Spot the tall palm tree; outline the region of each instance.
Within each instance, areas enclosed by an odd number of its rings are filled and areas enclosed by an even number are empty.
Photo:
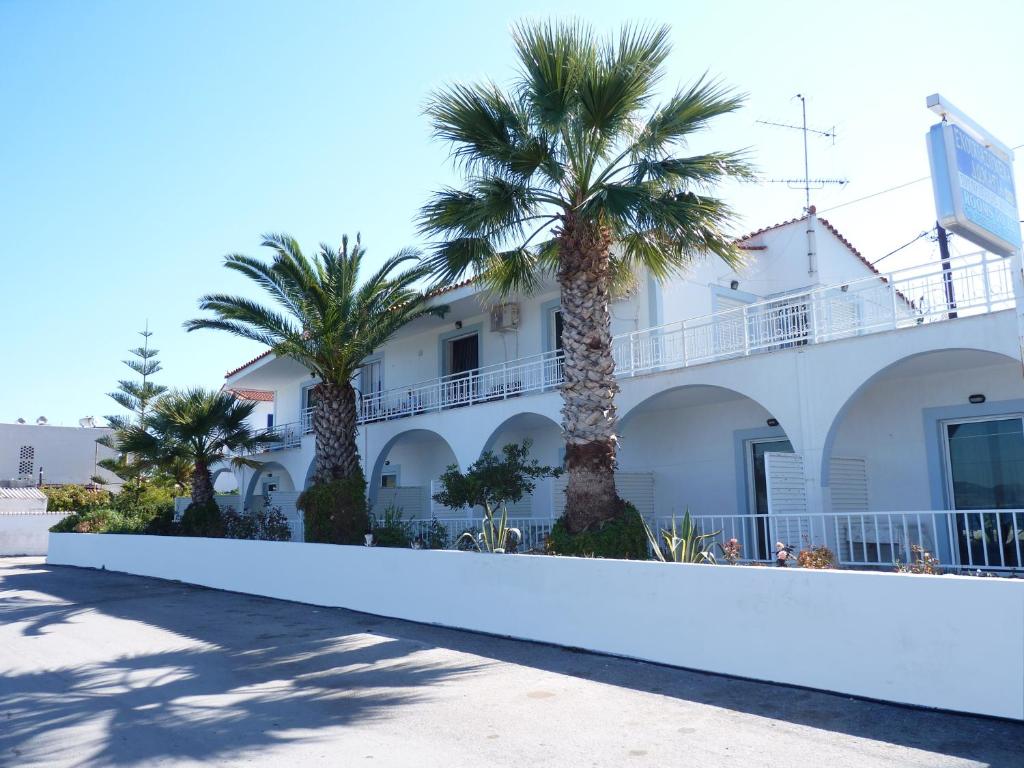
[[[724,179],[751,175],[741,152],[714,152],[684,156],[687,140],[714,118],[738,110],[743,98],[705,76],[656,105],[652,104],[670,48],[668,27],[624,27],[617,39],[598,39],[589,27],[579,23],[519,24],[513,32],[519,67],[518,79],[506,91],[491,83],[452,85],[433,94],[427,109],[436,136],[448,142],[465,177],[464,187],[439,190],[421,211],[421,231],[437,242],[427,262],[439,282],[454,281],[471,272],[500,294],[531,291],[545,275],[555,275],[560,288],[563,323],[564,371],[562,425],[566,442],[566,526],[574,533],[617,515],[623,506],[614,486],[616,447],[615,383],[610,328],[609,294],[616,282],[642,266],[660,280],[686,268],[696,258],[713,255],[733,267],[742,259],[725,228],[733,221],[729,207],[711,192]]]
[[[305,256],[294,239],[284,234],[266,235],[262,244],[275,252],[271,264],[238,253],[225,257],[225,266],[248,277],[264,290],[277,306],[265,306],[246,298],[221,294],[209,294],[200,299],[200,308],[214,313],[215,317],[190,320],[184,326],[190,331],[205,328],[219,329],[269,346],[277,356],[294,359],[319,378],[313,422],[315,437],[314,483],[353,477],[361,472],[357,444],[357,400],[352,381],[364,359],[406,324],[424,315],[444,315],[446,306],[428,306],[425,294],[413,286],[428,274],[421,264],[402,270],[403,265],[420,261],[417,252],[402,250],[360,284],[359,275],[365,253],[358,235],[351,249],[346,235],[338,251],[323,244],[312,258]]]
[[[191,495],[193,504],[203,504],[214,501],[214,490],[211,467],[222,462],[230,462],[236,465],[255,465],[246,455],[275,439],[264,433],[253,430],[247,422],[255,407],[255,403],[241,401],[228,393],[195,388],[182,391],[173,391],[163,396],[152,405],[142,424],[129,427],[121,439],[121,445],[127,450],[142,457],[153,465],[168,470],[186,463],[191,466]]]

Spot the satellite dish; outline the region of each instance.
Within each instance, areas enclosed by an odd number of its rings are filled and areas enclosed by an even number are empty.
[[[41,416],[36,420],[36,424],[41,426],[46,425],[48,424],[48,420],[45,416]]]
[[[92,416],[88,416],[78,420],[80,427],[87,428],[93,428],[96,426],[95,422],[95,418]]]

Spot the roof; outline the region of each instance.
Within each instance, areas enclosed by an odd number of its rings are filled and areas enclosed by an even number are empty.
[[[232,389],[228,390],[238,399],[256,402],[273,402],[275,397],[272,391],[249,389]]]
[[[0,499],[14,499],[35,500],[46,499],[46,496],[36,487],[0,487]]]

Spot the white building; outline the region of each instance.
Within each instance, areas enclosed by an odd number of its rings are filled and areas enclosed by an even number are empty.
[[[98,444],[96,440],[112,432],[108,427],[75,427],[53,426],[41,419],[36,424],[18,423],[0,424],[0,480],[41,481],[46,484],[89,484],[97,476],[103,479],[109,489],[116,490],[121,484],[120,478],[99,467],[100,460],[114,457],[116,452]]]
[[[738,273],[712,259],[664,285],[640,274],[633,291],[612,304],[615,353],[622,388],[617,400],[620,421],[619,490],[648,517],[664,517],[690,510],[705,526],[741,537],[748,557],[766,558],[774,540],[796,545],[827,543],[847,562],[888,563],[909,555],[909,543],[919,542],[949,562],[1020,568],[1024,514],[962,514],[964,510],[1024,508],[1024,396],[1009,262],[985,253],[957,257],[946,272],[938,262],[881,276],[829,222],[812,215],[748,234],[741,242],[750,264]],[[530,436],[538,460],[561,463],[558,289],[552,284],[532,297],[513,298],[495,307],[468,281],[434,297],[451,308],[445,318],[420,318],[367,360],[359,378],[362,455],[374,504],[398,503],[409,517],[452,517],[465,514],[437,508],[430,490],[447,464],[470,465],[483,451]],[[258,457],[264,468],[238,475],[243,504],[258,504],[265,493],[276,490],[275,502],[288,506],[309,480],[314,451],[309,418],[314,379],[296,363],[267,353],[228,373],[225,388],[263,393],[256,426],[274,425],[286,439]],[[545,483],[513,510],[517,517],[546,521],[561,513],[563,480]]]

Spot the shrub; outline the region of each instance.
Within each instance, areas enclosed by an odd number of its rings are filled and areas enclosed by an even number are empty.
[[[920,546],[915,544],[911,546],[912,563],[907,564],[901,563],[898,559],[896,562],[896,571],[899,573],[942,575],[941,565],[938,559]]]
[[[834,553],[827,547],[823,545],[822,546],[801,550],[798,555],[797,560],[798,566],[802,568],[817,569],[831,569],[836,567],[836,561]]]
[[[425,548],[430,549],[443,549],[447,548],[449,541],[448,530],[436,517],[432,517],[430,522],[427,527],[425,533],[420,538]]]
[[[291,531],[287,518],[277,506],[268,506],[253,512],[245,510],[240,513],[232,509],[221,511],[226,538],[256,540],[279,541],[291,541]]]
[[[460,551],[480,551],[475,541],[478,541],[480,534],[480,530],[474,526],[469,526],[462,531],[456,539],[454,547]]]
[[[47,506],[48,511],[63,511],[84,512],[92,509],[107,508],[111,506],[112,494],[104,489],[91,488],[80,485],[45,486],[41,489],[48,499]]]
[[[52,532],[135,534],[154,533],[159,526],[154,524],[155,519],[148,510],[129,512],[107,507],[88,510],[70,515],[50,528]]]
[[[403,513],[401,508],[390,505],[385,508],[382,518],[377,518],[376,515],[370,514],[371,531],[374,545],[384,547],[409,547],[413,538],[413,526],[411,522],[403,520]]]
[[[616,517],[604,522],[600,527],[573,534],[567,530],[564,518],[559,518],[554,524],[547,540],[546,549],[551,554],[629,559],[646,559],[648,555],[646,534],[643,521],[635,507],[627,502],[622,510]]]
[[[305,540],[311,542],[346,544],[362,544],[366,533],[371,529],[366,500],[366,484],[362,474],[354,477],[311,486],[300,495],[296,505],[304,514]]]
[[[661,529],[661,542],[638,513],[652,553],[657,560],[664,562],[699,564],[704,563],[717,564],[713,549],[715,545],[713,541],[721,532],[702,533],[699,528],[693,521],[687,509],[683,518],[678,523],[673,515],[671,530]]]
[[[223,538],[225,534],[225,526],[223,517],[220,509],[215,501],[200,504],[194,503],[190,504],[183,513],[179,526],[180,535],[187,536],[213,538]]]

